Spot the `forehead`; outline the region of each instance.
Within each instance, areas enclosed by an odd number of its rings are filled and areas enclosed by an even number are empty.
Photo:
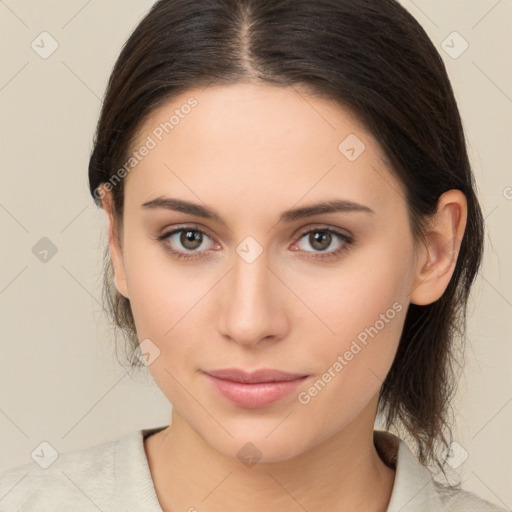
[[[152,147],[127,176],[127,196],[142,202],[163,194],[206,200],[210,197],[215,203],[235,205],[260,213],[263,206],[279,205],[285,208],[297,203],[338,196],[372,205],[373,209],[385,208],[389,204],[404,203],[401,186],[387,168],[381,148],[361,122],[346,108],[333,101],[313,96],[296,87],[238,83],[229,85],[190,89],[171,99],[152,112],[144,122],[131,149],[135,152],[145,145]]]

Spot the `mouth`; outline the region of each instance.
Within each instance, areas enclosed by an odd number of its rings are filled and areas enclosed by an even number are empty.
[[[204,373],[217,378],[242,383],[255,383],[278,382],[289,381],[308,376],[305,374],[292,373],[274,369],[266,369],[266,368],[255,370],[251,372],[235,368],[226,368],[228,369],[210,370],[204,371]]]
[[[297,374],[270,369],[265,369],[249,372],[237,369],[224,369],[203,371],[215,390],[226,399],[240,407],[252,409],[267,407],[290,394],[309,377],[309,375]]]

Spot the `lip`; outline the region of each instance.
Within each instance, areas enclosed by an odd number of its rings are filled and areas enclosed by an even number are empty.
[[[296,374],[282,371],[275,369],[268,369],[264,368],[248,372],[241,369],[233,368],[226,368],[228,369],[209,370],[203,372],[215,378],[243,383],[255,383],[278,382],[294,380],[308,375],[304,374]]]
[[[251,409],[267,407],[291,393],[310,376],[306,375],[296,374],[270,369],[264,369],[248,372],[237,369],[225,369],[221,370],[209,370],[203,372],[209,380],[216,391],[238,406]]]

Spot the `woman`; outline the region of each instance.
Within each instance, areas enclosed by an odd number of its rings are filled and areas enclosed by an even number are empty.
[[[105,296],[114,320],[131,344],[134,366],[146,365],[173,408],[170,425],[138,431],[119,440],[62,455],[46,472],[34,470],[9,498],[15,510],[58,509],[118,511],[237,510],[493,511],[502,509],[468,492],[433,481],[433,473],[443,472],[452,446],[447,412],[456,381],[452,367],[458,332],[463,333],[467,299],[482,258],[483,224],[456,102],[440,56],[418,23],[395,0],[272,0],[162,0],[156,3],[126,42],[110,78],[89,164],[90,191],[107,216],[109,241],[105,274]],[[29,468],[22,467],[4,474],[5,490]],[[388,429],[410,436],[417,454]],[[383,430],[374,428],[376,419],[383,422]]]

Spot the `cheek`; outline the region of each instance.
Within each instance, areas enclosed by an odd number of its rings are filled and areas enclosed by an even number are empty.
[[[155,344],[158,356],[149,364],[148,369],[156,383],[174,406],[186,405],[189,398],[183,389],[192,389],[191,384],[194,378],[192,370],[197,363],[197,340],[204,339],[203,324],[197,319],[200,313],[201,299],[212,287],[216,280],[210,271],[197,272],[197,267],[189,266],[174,262],[161,247],[152,243],[137,243],[135,236],[131,240],[127,237],[125,241],[125,267],[131,307],[139,340],[149,339]]]
[[[315,366],[319,371],[315,379],[298,393],[297,400],[302,411],[307,417],[318,417],[334,431],[344,428],[357,418],[367,407],[370,401],[377,396],[391,366],[396,352],[407,308],[396,300],[393,304],[383,303],[383,307],[374,309],[379,315],[369,315],[362,322],[355,317],[343,316],[346,320],[343,325],[340,321],[336,337],[332,337],[329,343],[322,339],[321,351],[315,350],[311,352],[310,360],[316,362]]]
[[[307,303],[318,315],[328,329],[316,321],[318,327],[324,335],[316,336],[317,342],[310,354],[312,361],[316,361],[319,378],[311,387],[304,390],[301,403],[329,409],[334,417],[341,418],[352,412],[357,412],[378,392],[387,374],[395,356],[409,303],[407,290],[410,284],[407,270],[410,263],[409,254],[405,249],[401,252],[392,250],[386,245],[361,254],[357,262],[351,262],[326,276],[317,276],[314,293],[309,292]],[[308,284],[304,279],[299,293],[306,294]],[[309,328],[310,336],[314,338],[313,332]]]
[[[193,307],[206,292],[212,276],[204,273],[200,274],[196,267],[184,265],[173,260],[157,242],[146,240],[141,234],[139,242],[137,235],[132,232],[125,240],[124,262],[131,307],[137,328],[139,339],[151,336],[158,340],[165,340],[175,325],[190,312]]]
[[[315,281],[314,308],[336,334],[333,339],[337,337],[345,343],[357,338],[363,343],[366,339],[383,340],[382,345],[396,344],[401,333],[404,316],[408,306],[412,278],[413,254],[410,240],[397,232],[378,237],[372,243],[358,249],[330,272],[317,277],[321,278]],[[303,287],[304,291],[308,283],[304,281]],[[378,345],[374,343],[376,351]]]

